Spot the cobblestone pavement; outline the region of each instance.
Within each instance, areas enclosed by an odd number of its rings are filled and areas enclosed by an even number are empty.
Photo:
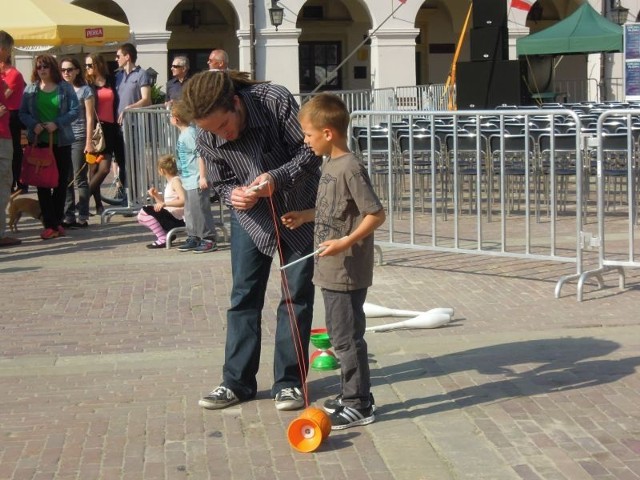
[[[587,287],[584,303],[575,302],[575,284],[566,285],[561,299],[553,299],[556,280],[576,267],[558,263],[384,248],[384,265],[377,268],[367,301],[388,307],[423,311],[438,306],[455,307],[455,320],[439,329],[367,334],[374,392],[378,406],[375,424],[332,433],[314,453],[297,453],[288,443],[285,430],[300,412],[278,412],[269,396],[272,367],[274,312],[280,289],[277,269],[274,264],[263,321],[263,350],[258,399],[219,412],[200,409],[196,401],[220,380],[230,277],[229,248],[205,255],[144,249],[151,237],[131,219],[115,217],[111,223],[69,232],[66,238],[41,242],[35,221],[21,221],[23,245],[0,251],[2,357],[0,361],[0,479],[351,479],[447,480],[452,479],[640,479],[639,274],[628,270],[626,290],[618,290],[615,279],[606,278],[608,287],[600,291]],[[337,372],[310,372],[308,383],[311,404],[317,404],[337,392]],[[313,326],[323,326],[323,315],[319,301]],[[370,319],[371,326],[399,319]]]

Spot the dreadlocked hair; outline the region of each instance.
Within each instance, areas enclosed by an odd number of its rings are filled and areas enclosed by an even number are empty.
[[[237,91],[249,86],[266,82],[251,80],[249,73],[233,70],[228,71],[206,71],[198,73],[189,79],[185,84],[181,94],[181,112],[187,122],[204,118],[218,109],[226,112],[234,110],[234,97]]]

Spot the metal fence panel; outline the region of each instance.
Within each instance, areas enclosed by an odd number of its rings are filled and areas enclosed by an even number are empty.
[[[387,246],[576,263],[576,276],[582,273],[581,250],[578,246],[579,233],[582,229],[583,199],[583,160],[580,133],[570,134],[574,147],[569,164],[563,161],[554,126],[571,120],[580,127],[580,120],[575,112],[568,110],[458,111],[454,112],[401,111],[403,122],[397,122],[398,110],[352,112],[353,148],[367,166],[373,184],[387,211],[387,222],[376,234],[376,243]],[[534,121],[546,121],[551,143],[543,163]],[[508,135],[508,124],[519,121],[522,133]]]
[[[604,286],[603,275],[610,272],[617,273],[620,290],[625,288],[625,275],[624,268],[636,268],[640,267],[638,234],[638,190],[640,119],[640,111],[632,109],[615,109],[601,114],[597,126],[597,156],[593,167],[597,185],[597,236],[584,232],[584,236],[589,239],[591,245],[598,248],[598,267],[584,272],[579,279],[577,293],[579,302],[583,299],[585,283],[589,278],[596,277],[599,289]],[[615,131],[610,131],[615,124]]]
[[[126,208],[108,209],[116,212],[136,210],[148,203],[148,191],[151,186],[155,186],[159,190],[164,189],[164,179],[158,172],[157,161],[160,156],[167,154],[174,154],[179,133],[178,129],[170,123],[170,112],[162,105],[126,110],[124,114],[123,128],[125,143],[125,158],[127,174],[127,190],[128,204]]]

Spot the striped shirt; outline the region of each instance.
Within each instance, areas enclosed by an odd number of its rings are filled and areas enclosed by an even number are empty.
[[[278,247],[274,228],[278,228],[281,241],[300,254],[308,250],[313,241],[313,223],[307,223],[294,230],[283,228],[279,219],[284,213],[314,208],[320,174],[321,158],[314,155],[310,148],[304,144],[302,131],[297,116],[299,107],[290,92],[284,87],[267,83],[262,83],[246,87],[236,92],[243,102],[247,110],[246,126],[238,139],[229,141],[198,128],[197,148],[205,162],[213,187],[229,207],[232,189],[252,183],[258,175],[268,172],[275,181],[275,193],[271,196],[277,216],[275,223],[272,217],[269,197],[261,198],[251,210],[235,210],[238,221],[251,237],[259,251],[272,257]]]

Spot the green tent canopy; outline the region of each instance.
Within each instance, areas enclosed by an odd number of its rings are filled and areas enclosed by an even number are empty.
[[[607,52],[621,52],[623,47],[623,28],[600,15],[588,2],[584,2],[578,9],[565,19],[548,28],[533,34],[517,39],[516,44],[517,55],[556,55]]]

